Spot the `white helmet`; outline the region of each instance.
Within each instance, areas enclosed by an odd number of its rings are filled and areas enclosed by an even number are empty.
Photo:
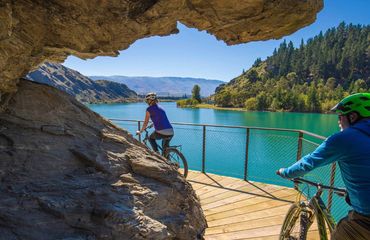
[[[151,92],[147,94],[145,98],[145,102],[147,103],[151,103],[152,101],[156,101],[157,99],[157,95],[155,94],[157,93]]]

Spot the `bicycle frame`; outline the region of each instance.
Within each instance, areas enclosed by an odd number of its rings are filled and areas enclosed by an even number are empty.
[[[158,146],[159,147],[157,148],[161,150],[161,156],[162,156],[172,163],[177,167],[177,169],[181,168],[184,170],[179,172],[186,178],[188,173],[188,166],[187,161],[185,157],[178,148],[182,149],[181,148],[181,145],[175,146],[163,146],[163,139],[162,141],[162,147]],[[154,126],[153,125],[153,123],[146,128],[144,129],[145,133],[145,137],[142,141],[149,150],[149,148],[147,142],[149,139],[149,134],[147,129],[149,129]]]
[[[148,148],[149,146],[147,143],[147,142],[149,139],[149,133],[147,129],[149,129],[153,126],[152,124],[150,125],[144,130],[145,132],[145,136],[143,140],[142,141]],[[162,147],[158,145],[158,149],[161,151],[161,155],[164,156],[164,152],[165,152],[163,148],[162,150]]]
[[[152,128],[153,126],[153,124],[150,124],[145,130],[144,128],[145,134],[145,136],[142,141],[148,148],[149,146],[147,143],[147,142],[149,139],[149,134],[148,129]],[[176,148],[177,150],[179,147],[181,152],[181,146],[183,145],[173,145],[166,147],[169,148]],[[161,151],[161,155],[163,156],[165,152],[165,148],[164,150],[161,146],[158,145],[159,150]]]
[[[306,214],[310,212],[313,213],[307,219],[307,215],[302,216],[303,218],[310,221],[308,221],[302,225],[301,224],[300,233],[306,236],[308,230],[313,222],[315,217],[317,221],[318,229],[320,237],[320,240],[328,240],[327,231],[328,228],[330,233],[335,229],[336,223],[322,199],[321,196],[324,189],[329,189],[333,190],[336,194],[341,196],[345,196],[346,192],[344,189],[341,189],[323,185],[318,183],[316,183],[300,178],[296,178],[294,179],[289,179],[295,183],[295,189],[302,194],[303,192],[298,187],[298,183],[304,183],[308,184],[317,188],[317,190],[314,196],[308,200],[308,203],[302,202],[298,205],[302,209],[299,216],[297,214],[295,220],[302,215],[301,214]],[[286,226],[294,226],[292,225],[283,225]],[[292,230],[288,230],[289,232]]]
[[[328,228],[330,233],[335,229],[336,223],[334,219],[330,213],[329,212],[325,204],[321,198],[322,191],[323,190],[319,187],[317,192],[316,192],[315,196],[310,199],[309,204],[313,210],[314,210],[317,221],[320,238],[321,240],[325,240],[328,239],[327,236],[326,225]]]

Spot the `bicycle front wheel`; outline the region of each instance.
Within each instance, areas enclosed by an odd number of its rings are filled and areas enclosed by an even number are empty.
[[[311,225],[313,221],[313,212],[309,210],[305,203],[294,203],[289,209],[284,221],[282,227],[279,238],[279,240],[306,240],[308,230]]]
[[[180,151],[175,148],[167,148],[165,152],[164,157],[174,164],[178,167],[178,171],[186,178],[188,174],[188,165],[186,160],[184,156]]]

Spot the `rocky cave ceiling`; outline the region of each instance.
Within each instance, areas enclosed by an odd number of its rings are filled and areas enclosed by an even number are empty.
[[[178,33],[177,25],[178,21],[189,27],[205,30],[230,45],[259,40],[278,39],[314,22],[317,14],[323,7],[323,0],[68,0],[0,0],[0,93],[13,92],[17,90],[16,84],[19,78],[45,61],[63,62],[70,54],[85,59],[100,56],[117,56],[119,50],[127,49],[136,40],[156,35],[163,36]]]

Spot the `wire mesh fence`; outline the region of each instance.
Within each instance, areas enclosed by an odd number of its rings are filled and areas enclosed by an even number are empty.
[[[286,129],[280,129],[211,125],[176,123],[172,123],[175,133],[174,137],[171,141],[171,145],[181,145],[181,150],[188,162],[189,169],[194,170],[239,178],[248,180],[293,187],[291,182],[283,179],[275,174],[276,170],[282,167],[286,167],[291,165],[299,158],[314,151],[325,138],[305,131]],[[339,168],[333,169],[333,165],[328,165],[314,170],[305,176],[306,179],[328,185],[339,187],[344,187]],[[349,208],[343,199],[326,191],[322,196],[323,200],[330,209],[335,219],[338,220],[346,215]],[[141,126],[142,122],[134,120],[121,120],[115,119],[112,121],[119,126],[133,133]],[[315,193],[315,190],[309,187],[305,187],[304,193],[309,196]]]

